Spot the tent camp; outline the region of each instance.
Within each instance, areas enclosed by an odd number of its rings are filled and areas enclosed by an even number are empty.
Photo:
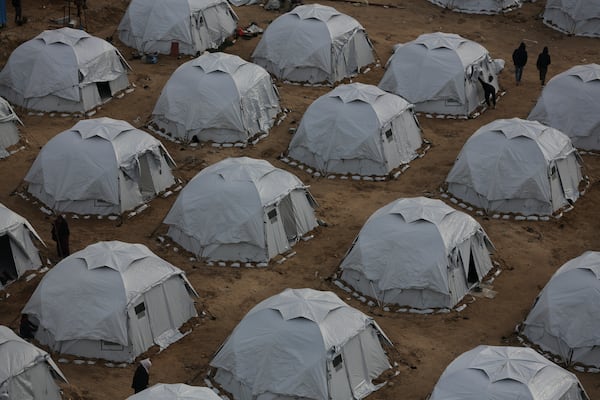
[[[567,136],[554,128],[548,127],[538,122],[514,118],[496,120],[480,128],[467,140],[446,179],[448,192],[468,203],[487,212],[516,213],[527,215],[551,215],[564,208],[568,208],[580,197],[579,185],[582,180],[581,159]]]
[[[13,104],[28,109],[43,111],[74,112],[84,112],[104,103],[117,93],[128,87],[128,65],[114,46],[102,39],[91,36],[82,30],[67,28],[54,30],[46,30],[34,38],[22,44],[13,51],[0,74],[0,94]]]
[[[153,122],[162,133],[185,142],[196,141],[212,141],[220,143],[233,142],[245,142],[257,135],[268,133],[274,123],[274,119],[280,111],[278,94],[269,74],[261,67],[245,61],[237,56],[223,53],[208,53],[181,65],[172,75],[165,85],[152,113]]]
[[[225,159],[202,170],[183,188],[163,223],[169,225],[168,235],[187,250],[202,258],[213,260],[221,260],[259,262],[267,262],[276,255],[288,251],[303,235],[317,226],[314,210],[316,203],[305,185],[295,176],[281,169],[276,168],[266,161],[244,157]]]
[[[454,307],[467,293],[485,277],[492,267],[490,256],[493,246],[480,224],[467,214],[452,208],[439,200],[418,197],[398,199],[378,210],[367,220],[341,263],[341,279],[363,295],[376,299],[380,305],[393,304],[421,309]]]
[[[305,112],[300,124],[289,145],[288,156],[319,171],[324,175],[328,173],[370,175],[384,176],[402,164],[406,164],[418,156],[417,151],[422,145],[421,130],[410,104],[397,95],[385,92],[374,86],[357,83],[341,85],[314,101]]]
[[[326,82],[331,84],[359,73],[362,68],[374,62],[374,50],[365,30],[354,18],[339,12],[332,7],[315,4],[297,6],[291,11],[275,19],[267,28],[252,55],[253,62],[262,66],[279,79],[313,84]]]
[[[0,203],[0,289],[9,282],[14,280],[24,274],[26,270],[37,269],[42,265],[38,250],[34,244],[33,239],[37,239],[40,243],[45,244],[27,220]]]
[[[7,150],[7,148],[18,143],[19,139],[19,132],[17,127],[17,123],[23,124],[22,123],[8,102],[0,96],[0,159],[7,157],[11,154]]]
[[[508,400],[589,400],[577,377],[572,373],[551,362],[530,348],[491,346],[481,345],[462,354],[449,364],[439,379],[429,399],[434,400],[479,400],[483,399]]]
[[[333,293],[307,289],[288,289],[263,301],[249,311],[218,351],[209,365],[217,369],[213,378],[237,400],[295,399],[314,400],[363,399],[381,386],[371,382],[390,366],[381,343],[392,345],[375,321],[361,312],[347,305]]]
[[[235,31],[238,19],[226,0],[132,0],[129,5],[118,27],[119,39],[126,45],[144,53],[154,53],[171,54],[173,45],[182,54],[195,55],[209,49],[216,49]]]
[[[0,325],[0,399],[15,400],[61,400],[61,394],[55,380],[68,381],[47,353],[17,336],[11,329]]]
[[[507,12],[521,7],[522,4],[522,0],[428,0],[432,3],[445,8],[458,12],[474,14],[497,14]]]
[[[212,389],[205,387],[197,387],[184,384],[165,384],[159,383],[127,398],[126,400],[223,400]]]
[[[600,37],[600,0],[547,0],[543,16],[543,20],[545,24],[555,29],[567,34],[579,36]]]
[[[131,362],[139,355],[155,344],[163,347],[181,335],[177,330],[184,322],[197,315],[193,298],[198,296],[185,276],[184,272],[152,253],[146,246],[115,241],[96,243],[62,260],[44,276],[23,310],[38,327],[34,338],[59,353],[118,361]]]
[[[479,76],[486,81],[489,76],[493,77],[492,85],[498,90],[498,82],[497,75],[501,61],[494,61],[484,47],[475,42],[454,34],[437,32],[420,35],[416,40],[396,46],[395,51],[386,64],[386,71],[378,86],[384,90],[399,95],[414,105],[416,111],[437,114],[468,116],[474,113],[485,101],[482,87],[478,80]]]
[[[577,363],[600,368],[600,252],[588,251],[566,263],[556,271],[537,298],[532,308],[520,329],[520,333],[542,349],[560,357],[564,363],[570,365]]]
[[[56,212],[69,212],[81,214],[119,214],[136,207],[175,183],[171,170],[173,161],[161,143],[149,134],[135,128],[127,122],[108,118],[81,120],[71,128],[53,137],[41,150],[25,178],[28,185],[28,191]]]
[[[528,116],[528,120],[536,120],[561,131],[571,138],[573,145],[578,148],[588,150],[600,150],[600,101],[600,64],[589,64],[576,66],[553,77],[544,88],[536,104]]]

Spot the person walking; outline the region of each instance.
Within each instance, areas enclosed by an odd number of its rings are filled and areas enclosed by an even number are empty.
[[[56,218],[52,225],[52,230],[51,232],[52,238],[56,243],[57,253],[58,257],[62,258],[66,257],[70,255],[69,242],[69,237],[70,233],[68,224],[64,217],[59,214]]]
[[[135,372],[133,378],[131,387],[134,389],[134,393],[138,393],[146,389],[149,385],[149,370],[152,364],[149,358],[140,361],[140,363]]]
[[[551,58],[549,54],[548,47],[544,47],[542,52],[538,56],[537,63],[536,61],[536,66],[539,72],[539,76],[541,83],[542,88],[545,84],[546,75],[548,67],[551,63]]]
[[[15,10],[15,23],[18,25],[23,25],[22,10],[21,0],[12,0],[12,4]]]
[[[515,73],[516,83],[518,87],[521,81],[522,75],[524,68],[527,63],[528,55],[526,50],[526,46],[524,42],[521,42],[519,48],[515,49],[512,55],[513,63],[515,67]]]

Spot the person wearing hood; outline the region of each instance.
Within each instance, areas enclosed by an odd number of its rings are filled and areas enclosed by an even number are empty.
[[[541,86],[545,85],[546,74],[548,69],[548,67],[551,63],[551,58],[548,51],[548,47],[544,47],[542,52],[539,55],[536,64],[537,68],[539,72],[539,77],[541,82]]]
[[[144,390],[149,386],[149,370],[152,364],[149,358],[140,361],[139,365],[136,370],[134,374],[131,387],[134,389],[134,393],[138,393]]]
[[[520,45],[517,49],[515,49],[512,55],[513,62],[515,67],[515,74],[516,82],[517,86],[520,85],[522,74],[525,66],[527,62],[528,55],[526,50],[526,46],[522,41]]]

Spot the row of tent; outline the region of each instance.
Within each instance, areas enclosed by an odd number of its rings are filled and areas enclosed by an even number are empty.
[[[266,398],[341,399],[361,399],[380,388],[383,384],[374,385],[373,380],[391,367],[386,351],[393,344],[373,319],[346,304],[333,293],[307,289],[287,289],[255,305],[243,318],[215,354],[210,364],[214,369],[209,377],[237,400],[248,400]],[[431,399],[479,399],[482,395],[501,400],[515,399],[548,400],[590,400],[575,375],[559,367],[530,348],[479,346],[456,358],[443,372],[431,394]],[[6,327],[0,327],[0,393],[8,398],[60,400],[60,392],[53,379],[67,381],[47,353],[24,341]],[[195,388],[184,385],[163,385],[159,384],[128,398],[129,400],[204,399],[220,398],[206,388]],[[109,267],[98,267],[93,270],[107,274],[116,273]],[[573,271],[575,267],[565,265],[555,276]],[[49,280],[52,270],[41,282]],[[151,273],[155,266],[151,264],[148,269]],[[583,276],[578,282],[590,280]]]

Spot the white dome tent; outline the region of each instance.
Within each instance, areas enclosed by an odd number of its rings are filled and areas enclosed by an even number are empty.
[[[181,54],[195,55],[209,49],[216,49],[235,31],[238,18],[231,8],[226,0],[133,0],[129,5],[118,27],[119,39],[126,45],[144,53],[158,53],[169,54],[174,41]]]
[[[361,69],[375,61],[373,47],[364,28],[353,18],[339,12],[331,7],[318,4],[297,6],[291,11],[275,19],[267,28],[252,55],[253,62],[262,66],[279,79],[312,84],[327,82],[331,84],[359,73]]]
[[[395,51],[386,64],[386,71],[378,86],[384,90],[399,95],[414,105],[415,111],[420,112],[444,115],[470,116],[485,102],[484,95],[478,76],[487,82],[489,76],[493,77],[492,85],[498,90],[497,74],[503,61],[494,61],[484,47],[475,42],[454,34],[437,32],[420,35],[416,40],[396,46]]]
[[[39,252],[33,242],[34,238],[44,245],[43,241],[28,221],[24,218],[0,203],[0,289],[9,282],[23,275],[26,271],[40,268],[42,263],[40,259]]]
[[[579,185],[582,180],[581,163],[580,157],[567,136],[554,128],[548,127],[538,122],[514,118],[497,120],[481,127],[467,140],[446,179],[448,192],[457,198],[489,213],[513,213],[528,216],[548,216],[570,208],[580,195]]]
[[[555,29],[567,34],[579,36],[600,37],[600,0],[547,0],[543,14],[543,20],[545,24]]]
[[[119,214],[138,206],[175,183],[170,167],[175,164],[162,144],[148,133],[135,128],[127,122],[108,118],[81,120],[71,128],[55,136],[42,148],[25,178],[30,193],[56,212],[70,212],[80,214]]]
[[[117,361],[131,362],[154,344],[164,347],[181,335],[177,329],[189,319],[197,315],[192,296],[199,297],[186,278],[184,272],[152,253],[146,246],[115,241],[95,243],[61,261],[45,275],[22,311],[39,327],[34,338],[58,353]]]
[[[482,227],[469,215],[454,209],[439,200],[418,197],[398,199],[376,211],[365,223],[340,265],[342,280],[364,295],[376,299],[380,305],[391,304],[419,309],[454,307],[467,293],[485,277],[492,267],[490,256],[493,246]]]
[[[11,329],[0,325],[0,398],[10,400],[61,400],[60,388],[56,385],[56,380],[67,382],[65,377],[47,353],[17,336]]]
[[[422,146],[421,130],[410,104],[400,97],[383,91],[375,86],[354,83],[347,85],[340,85],[311,104],[303,115],[301,122],[288,147],[288,156],[319,171],[323,175],[331,173],[385,176],[403,164],[407,164],[418,156],[417,150]]]
[[[84,31],[68,28],[54,30],[46,30],[34,38],[22,44],[13,51],[0,74],[0,94],[13,104],[28,109],[41,111],[76,112],[80,113],[88,111],[102,104],[129,86],[127,74],[129,67],[116,48],[104,40],[90,35]]]
[[[6,149],[16,144],[19,142],[19,131],[16,123],[22,124],[22,123],[8,102],[0,96],[0,159],[7,157],[11,154]]]
[[[439,379],[429,399],[434,400],[479,400],[483,399],[506,400],[590,400],[575,375],[553,363],[529,348],[493,346],[480,345],[462,354],[449,364]]]
[[[432,3],[437,5],[457,12],[473,14],[498,14],[508,12],[521,7],[522,5],[522,0],[428,0]]]
[[[295,176],[281,169],[276,168],[266,161],[244,157],[225,159],[202,170],[184,187],[163,222],[169,226],[168,235],[187,250],[200,257],[212,260],[241,261],[265,263],[276,255],[286,252],[305,234],[318,225],[313,208],[317,206],[306,186]]]
[[[580,149],[596,151],[600,151],[600,101],[600,64],[588,64],[573,67],[553,77],[544,88],[536,104],[528,116],[528,120],[535,120],[559,130],[571,138],[573,145]]]
[[[245,143],[256,136],[268,133],[274,123],[275,118],[280,111],[278,94],[269,74],[260,66],[247,62],[236,56],[223,53],[209,53],[201,56],[180,66],[172,75],[164,87],[152,113],[153,122],[162,133],[187,143],[194,140],[203,141],[211,141],[221,143],[241,142]]]
[[[333,293],[307,289],[288,289],[263,301],[250,310],[219,349],[210,364],[216,371],[213,378],[237,400],[270,399],[362,399],[383,385],[374,385],[372,380],[391,367],[382,346],[382,342],[392,345],[375,321],[361,312],[347,305]]]
[[[520,333],[532,343],[560,358],[565,364],[572,365],[576,363],[600,368],[600,252],[588,251],[566,263],[557,270],[536,299],[532,308],[520,328]]]
[[[126,400],[221,400],[223,399],[211,389],[206,387],[197,387],[184,384],[168,384],[158,383],[142,391],[127,398]]]

